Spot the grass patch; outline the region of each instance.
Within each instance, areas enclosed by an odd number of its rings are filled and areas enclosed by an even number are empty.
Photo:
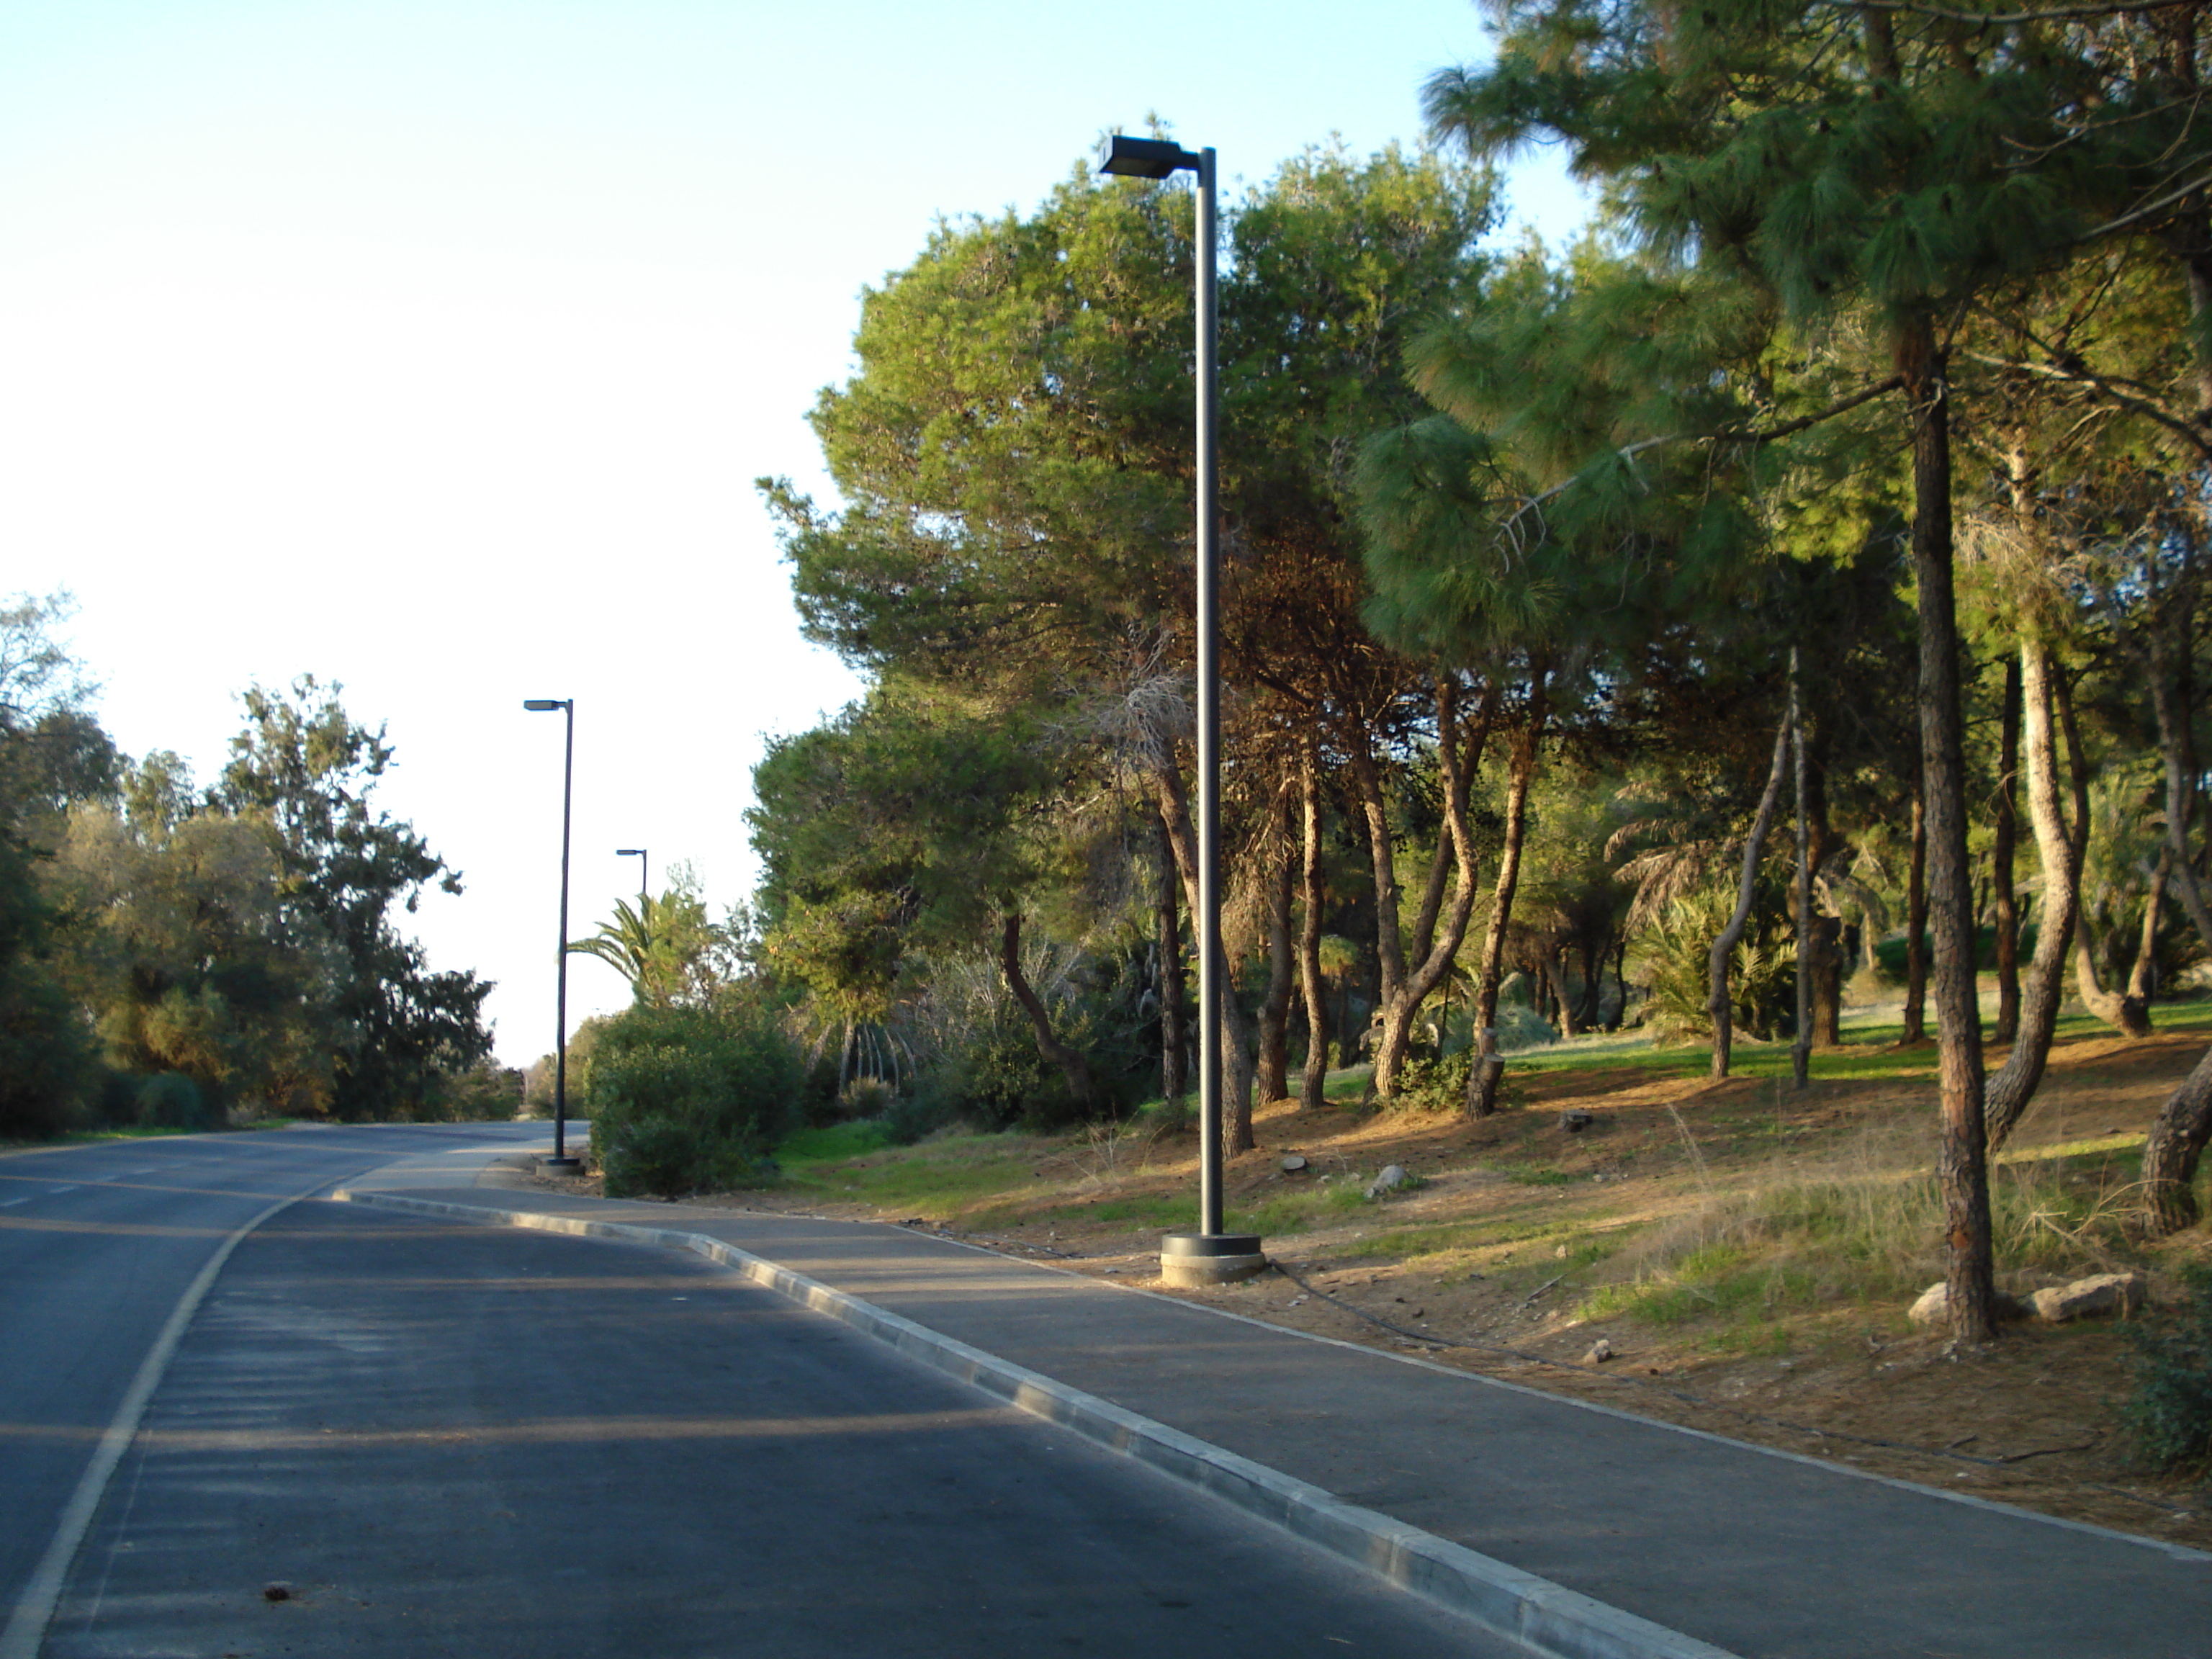
[[[1196,1200],[1191,1194],[1176,1193],[1165,1194],[1114,1196],[1061,1206],[1037,1213],[1036,1219],[1100,1222],[1125,1222],[1138,1229],[1197,1226]]]
[[[780,1164],[793,1167],[857,1158],[882,1149],[890,1144],[886,1130],[878,1123],[863,1121],[799,1130],[785,1139],[774,1154]]]
[[[1252,1207],[1238,1211],[1228,1224],[1231,1230],[1274,1237],[1300,1232],[1369,1207],[1370,1202],[1356,1182],[1346,1182],[1283,1193]]]
[[[1553,1167],[1528,1163],[1499,1165],[1499,1171],[1510,1182],[1517,1185],[1534,1187],[1561,1187],[1572,1184],[1576,1178],[1569,1173]]]
[[[1613,1255],[1607,1281],[1589,1291],[1581,1305],[1586,1316],[1625,1316],[1662,1327],[1712,1322],[1711,1342],[1744,1352],[1747,1326],[1771,1324],[1778,1313],[1828,1304],[1863,1305],[1908,1299],[1944,1275],[1942,1203],[1919,1136],[1903,1127],[1869,1133],[1824,1168],[1778,1162],[1769,1177],[1718,1194],[1694,1212],[1644,1231]],[[1991,1170],[1990,1195],[1996,1257],[2007,1279],[2063,1279],[2135,1263],[2126,1230],[2138,1201],[2137,1151],[2095,1141],[2017,1156]]]
[[[936,1219],[975,1215],[1012,1194],[1036,1188],[1040,1143],[1036,1137],[1011,1133],[948,1136],[908,1148],[873,1147],[860,1153],[807,1158],[803,1150],[787,1161],[786,1185],[834,1200],[855,1199]],[[826,1136],[868,1127],[864,1124],[805,1133]],[[836,1146],[836,1139],[809,1143],[796,1136],[785,1146]]]

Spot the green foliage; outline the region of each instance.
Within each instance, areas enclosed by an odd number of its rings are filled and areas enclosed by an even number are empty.
[[[281,866],[280,890],[288,925],[311,927],[334,946],[339,965],[318,1044],[328,1068],[328,1110],[342,1119],[381,1119],[420,1114],[441,1075],[471,1066],[491,1049],[479,1010],[491,987],[471,972],[433,972],[419,944],[402,934],[392,917],[394,905],[411,911],[426,885],[459,895],[460,879],[411,828],[376,807],[373,792],[394,754],[380,729],[374,732],[351,720],[331,689],[304,675],[284,693],[252,686],[242,696],[251,723],[231,744],[232,757],[212,798],[229,815],[264,826]]]
[[[732,927],[713,923],[689,866],[678,865],[668,888],[659,899],[643,895],[635,905],[626,899],[616,901],[614,917],[586,939],[569,942],[569,951],[592,956],[615,968],[630,983],[635,1000],[661,1006],[709,1002],[737,977],[737,944]]]
[[[189,1075],[176,1072],[162,1072],[143,1078],[135,1089],[136,1121],[141,1127],[197,1131],[214,1127],[217,1116],[198,1083]]]
[[[1710,1041],[1713,1026],[1710,1012],[1711,949],[1733,909],[1733,898],[1723,893],[1704,893],[1673,901],[1635,941],[1632,960],[1647,992],[1641,1010],[1642,1023],[1657,1044]],[[1729,963],[1729,986],[1736,1025],[1757,1039],[1769,1040],[1794,1028],[1796,954],[1785,938],[1772,894],[1766,908],[1757,907]]]
[[[1899,986],[1906,982],[1908,940],[1903,934],[1879,940],[1871,954],[1884,981]],[[1977,971],[1991,972],[1996,968],[1996,930],[1991,926],[1977,930],[1976,953]],[[2026,921],[2019,928],[2018,952],[2020,960],[2024,965],[2033,955],[2038,930],[2033,921]],[[1933,941],[1923,933],[1923,961],[1933,962]]]
[[[1047,1065],[1038,1052],[1032,1028],[994,964],[980,952],[941,954],[930,959],[927,993],[914,1007],[911,1029],[924,1060],[912,1104],[896,1109],[902,1132],[927,1133],[956,1121],[988,1133],[1017,1126],[1041,1131],[1121,1115],[1157,1088],[1157,1052],[1152,1046],[1153,1019],[1144,1006],[1140,964],[1132,957],[1109,957],[1097,951],[1032,944],[1023,951],[1023,970],[1062,1042],[1085,1057],[1095,1086],[1088,1101],[1074,1095],[1064,1068]]]
[[[35,1138],[51,1135],[68,1127],[94,1079],[90,1040],[79,1012],[72,1006],[48,959],[52,930],[52,912],[35,889],[31,857],[3,825],[0,827],[0,1138]]]
[[[582,1090],[589,1103],[592,1155],[606,1173],[608,1193],[617,1197],[641,1192],[669,1195],[736,1183],[752,1172],[795,1122],[804,1060],[772,1007],[756,999],[713,1009],[636,1006],[610,1020],[600,1034]]]
[[[2212,1268],[2199,1264],[2185,1272],[2184,1300],[2163,1317],[2136,1322],[2128,1331],[2136,1352],[2134,1392],[2120,1408],[2123,1419],[2134,1437],[2139,1456],[2150,1467],[2164,1470],[2202,1461],[2212,1453]]]
[[[1410,1055],[1401,1072],[1399,1087],[1386,1104],[1393,1109],[1438,1112],[1459,1110],[1464,1109],[1474,1050],[1462,1047],[1439,1059],[1419,1053]]]

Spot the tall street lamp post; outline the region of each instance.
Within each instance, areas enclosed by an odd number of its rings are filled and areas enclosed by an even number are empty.
[[[1217,221],[1216,153],[1211,147],[1191,152],[1171,141],[1112,135],[1102,142],[1097,160],[1100,173],[1159,180],[1182,170],[1193,173],[1195,185],[1196,616],[1198,909],[1200,1055],[1200,1229],[1196,1234],[1169,1234],[1162,1239],[1162,1273],[1167,1284],[1188,1285],[1229,1282],[1256,1274],[1267,1265],[1258,1235],[1224,1233],[1221,1010],[1227,965],[1219,939],[1219,675],[1218,659],[1218,505]]]
[[[641,848],[616,849],[617,856],[636,856],[641,859],[640,892],[641,908],[647,898],[647,876],[649,863],[647,848]]]
[[[557,963],[555,1124],[556,1137],[554,1155],[542,1162],[548,1167],[558,1170],[580,1170],[581,1161],[565,1153],[565,1066],[566,1024],[565,1011],[568,923],[569,858],[573,787],[574,700],[529,699],[523,705],[530,712],[562,711],[566,718],[559,925],[560,933]]]

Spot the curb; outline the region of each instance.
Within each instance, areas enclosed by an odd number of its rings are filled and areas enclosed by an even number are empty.
[[[953,1339],[705,1234],[341,1188],[332,1200],[430,1216],[640,1243],[696,1253],[1015,1407],[1216,1497],[1397,1586],[1449,1608],[1548,1659],[1736,1659],[1730,1654],[1368,1509],[1349,1504],[1319,1488]]]

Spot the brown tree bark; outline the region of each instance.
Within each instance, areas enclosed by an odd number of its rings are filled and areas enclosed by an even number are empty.
[[[1183,1014],[1186,983],[1175,854],[1166,822],[1156,817],[1160,867],[1158,904],[1160,959],[1162,1088],[1164,1100],[1180,1100],[1188,1090],[1188,1037]]]
[[[2080,846],[2062,810],[2053,714],[2056,676],[2048,645],[2037,636],[2023,636],[2020,655],[2024,729],[2021,763],[2027,786],[2031,823],[2040,857],[2043,883],[2038,913],[2038,940],[2023,992],[2015,1039],[2004,1064],[1985,1085],[1984,1114],[1990,1146],[2002,1146],[2029,1103],[2045,1067],[2063,993],[2064,969],[2078,904]]]
[[[1096,1110],[1097,1098],[1091,1073],[1084,1055],[1058,1041],[1048,1014],[1026,978],[1020,963],[1020,938],[1023,919],[1019,911],[1009,910],[1003,915],[1000,962],[1006,983],[1031,1023],[1041,1056],[1061,1072],[1079,1107],[1086,1115]]]
[[[2077,997],[2090,1013],[2130,1039],[2139,1039],[2152,1034],[2146,1008],[2118,992],[2106,989],[2098,973],[2086,912],[2076,898],[2072,933]],[[2070,687],[2061,675],[2053,683],[2067,749],[2074,814],[2072,832],[2077,887],[2084,863],[2088,831],[2088,763],[2074,710]]]
[[[1491,914],[1486,933],[1474,1015],[1478,1044],[1467,1088],[1467,1109],[1470,1115],[1480,1119],[1495,1114],[1504,1065],[1497,1050],[1496,1013],[1504,951],[1526,826],[1527,797],[1538,763],[1547,714],[1547,667],[1532,665],[1528,708],[1510,761],[1504,839]]]
[[[2197,1223],[2203,1213],[2194,1184],[2203,1152],[2212,1136],[2212,1049],[2207,1052],[2181,1085],[2168,1097],[2146,1142],[2142,1167],[2148,1213],[2146,1231],[2151,1237],[2163,1237]]]
[[[1564,966],[1564,946],[1555,942],[1547,945],[1542,955],[1543,968],[1556,1009],[1556,1024],[1563,1037],[1571,1038],[1578,1035],[1576,1007],[1570,996]]]
[[[2014,1042],[2020,1027],[2021,993],[2018,962],[2019,921],[2016,896],[2017,783],[2023,690],[2021,663],[2014,658],[2006,664],[2000,728],[1999,781],[1995,803],[1992,864],[1996,970],[1998,981],[1998,1005],[1991,1036],[1996,1043]]]
[[[1255,1144],[1252,1129],[1252,1095],[1255,1079],[1252,1030],[1235,991],[1227,954],[1218,939],[1210,943],[1223,988],[1218,1037],[1222,1057],[1222,1144],[1228,1153],[1251,1150]],[[1182,884],[1187,910],[1194,916],[1198,911],[1197,841],[1183,780],[1171,752],[1164,752],[1152,761],[1150,769],[1158,809]]]
[[[1304,756],[1301,775],[1301,830],[1303,913],[1298,941],[1299,964],[1306,1010],[1309,1039],[1299,1095],[1301,1106],[1314,1109],[1326,1103],[1325,1085],[1330,1053],[1329,1018],[1321,961],[1323,915],[1322,823],[1316,745],[1310,741]]]
[[[1928,981],[1927,934],[1929,916],[1926,872],[1926,821],[1924,793],[1917,780],[1911,805],[1911,847],[1907,896],[1906,992],[1903,1006],[1899,1047],[1915,1046],[1926,1041],[1925,1016]]]
[[[1726,924],[1710,948],[1708,961],[1710,990],[1707,1008],[1714,1027],[1710,1074],[1715,1079],[1729,1076],[1732,1049],[1733,1008],[1728,978],[1729,960],[1744,933],[1753,905],[1757,871],[1778,799],[1788,762],[1791,721],[1786,714],[1778,729],[1770,770],[1745,848],[1736,903]]]
[[[1291,927],[1292,890],[1295,873],[1289,840],[1279,839],[1273,868],[1267,872],[1269,980],[1260,1012],[1256,1085],[1258,1103],[1267,1103],[1287,1097],[1287,1043],[1291,999],[1297,978]]]
[[[1796,944],[1796,1030],[1792,1047],[1793,1086],[1801,1092],[1809,1085],[1809,1059],[1812,1043],[1814,942],[1812,923],[1812,868],[1808,810],[1808,773],[1798,677],[1798,653],[1794,647],[1790,654],[1788,723],[1791,738],[1796,786],[1794,893],[1794,928]]]
[[[1945,1212],[1947,1303],[1951,1332],[1956,1340],[1980,1342],[1996,1336],[1992,1238],[1984,1133],[1984,1087],[1971,873],[1967,854],[1963,722],[1953,574],[1952,470],[1947,369],[1929,319],[1924,313],[1905,322],[1897,334],[1897,367],[1904,381],[1911,419],[1914,496],[1911,554],[1917,589],[1919,663],[1917,702],[1921,736],[1933,962],[1931,981],[1937,1028],[1940,1132],[1937,1173]]]
[[[1381,981],[1371,1091],[1382,1099],[1392,1097],[1402,1072],[1419,1009],[1449,975],[1473,912],[1476,876],[1473,838],[1466,811],[1468,790],[1501,696],[1495,682],[1487,684],[1472,720],[1462,720],[1457,683],[1445,676],[1436,682],[1439,766],[1442,775],[1445,827],[1409,946],[1402,935],[1389,819],[1380,772],[1370,758],[1355,755],[1351,774],[1360,800],[1376,875],[1376,937]],[[1452,888],[1449,909],[1444,907],[1448,870]]]
[[[2170,878],[2170,858],[2163,848],[2150,877],[2136,957],[2131,969],[2126,996],[2147,1010],[2159,987],[2157,959],[2158,938],[2162,918],[2162,910]]]

